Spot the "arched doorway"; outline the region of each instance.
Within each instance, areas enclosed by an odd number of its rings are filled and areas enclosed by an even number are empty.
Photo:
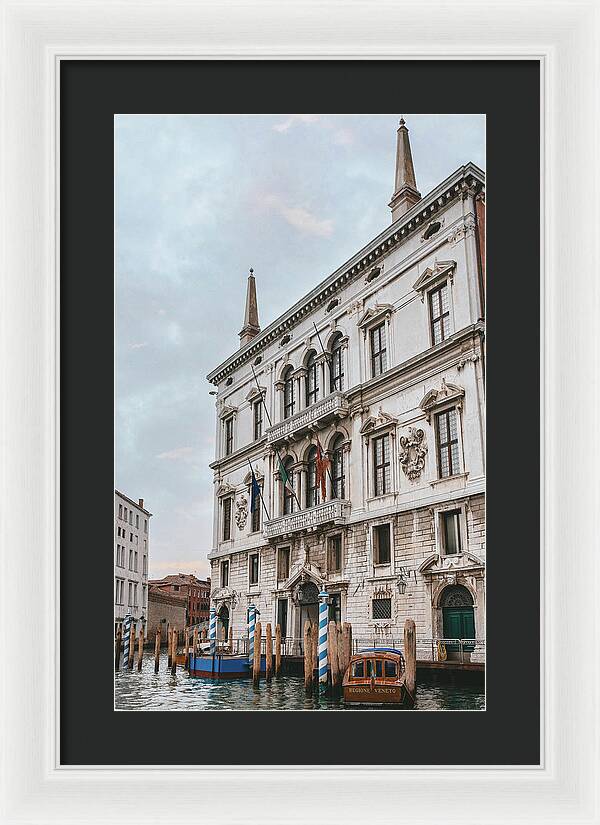
[[[319,597],[318,596],[319,590],[317,586],[313,581],[302,583],[298,591],[298,602],[300,609],[300,617],[299,638],[303,637],[305,621],[308,620],[313,624],[318,624]]]
[[[224,603],[219,610],[218,615],[218,627],[217,638],[225,641],[228,639],[229,625],[229,608]]]
[[[472,597],[467,588],[461,585],[450,585],[444,589],[439,603],[442,609],[443,629],[443,639],[475,639],[474,605]],[[447,652],[457,652],[461,647],[457,644],[446,644]],[[464,651],[469,652],[474,649],[474,645],[464,645]]]

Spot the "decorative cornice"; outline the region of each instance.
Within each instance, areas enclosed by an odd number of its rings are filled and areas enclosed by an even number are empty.
[[[248,343],[208,374],[207,379],[216,386],[240,366],[292,329],[307,315],[326,302],[329,303],[336,293],[358,278],[362,277],[415,232],[421,231],[423,224],[430,221],[432,216],[462,195],[463,191],[474,190],[478,193],[485,187],[485,173],[472,163],[468,163],[458,169],[399,219],[388,227],[378,236],[286,312],[274,321]]]

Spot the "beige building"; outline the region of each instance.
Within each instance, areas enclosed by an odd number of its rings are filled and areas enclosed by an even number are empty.
[[[319,590],[327,591],[331,618],[352,622],[355,638],[398,641],[406,617],[416,619],[421,657],[435,654],[441,639],[478,639],[466,645],[467,655],[483,656],[485,633],[485,294],[485,176],[477,166],[467,162],[423,198],[418,191],[406,125],[401,119],[397,134],[396,172],[391,225],[265,329],[260,329],[254,273],[248,279],[245,317],[238,350],[207,376],[216,389],[216,457],[213,463],[215,493],[211,598],[223,626],[231,622],[235,636],[245,635],[248,603],[257,604],[263,622],[280,623],[286,636],[301,637],[305,618],[316,619]],[[259,481],[266,508],[250,513],[250,463]],[[330,461],[323,492],[317,479],[319,448]],[[281,465],[291,484],[285,488]],[[448,644],[450,657],[458,645]]]
[[[114,506],[114,576],[115,580],[114,599],[115,608],[114,613],[116,625],[122,622],[128,612],[134,618],[137,632],[142,627],[146,628],[148,612],[148,576],[150,519],[152,515],[144,506],[144,500],[140,499],[136,502],[115,489]]]

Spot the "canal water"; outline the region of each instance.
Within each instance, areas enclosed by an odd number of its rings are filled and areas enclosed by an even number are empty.
[[[134,670],[121,670],[115,674],[115,709],[121,710],[178,711],[211,710],[348,710],[340,700],[305,696],[302,676],[284,676],[268,684],[262,678],[259,689],[255,689],[249,679],[221,681],[188,676],[183,667],[178,667],[176,677],[167,668],[167,658],[165,652],[161,657],[159,674],[154,674],[154,660],[152,655],[145,656],[141,673],[137,671],[137,661]],[[485,706],[484,686],[441,684],[420,678],[417,688],[417,699],[414,710],[483,710]]]

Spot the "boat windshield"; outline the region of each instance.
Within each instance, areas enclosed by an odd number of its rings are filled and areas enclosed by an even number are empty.
[[[392,678],[396,679],[398,675],[398,667],[396,661],[385,659],[368,659],[364,660],[355,661],[352,666],[352,678],[370,678],[374,676],[376,678]]]

